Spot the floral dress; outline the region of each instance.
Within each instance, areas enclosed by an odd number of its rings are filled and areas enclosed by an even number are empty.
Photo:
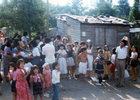
[[[20,79],[20,75],[22,75],[24,78],[25,75],[22,71],[21,69],[17,69],[16,71],[17,75],[16,77],[17,81],[16,84],[17,96],[17,100],[32,100],[31,92],[30,92],[28,84],[25,78],[22,82]]]

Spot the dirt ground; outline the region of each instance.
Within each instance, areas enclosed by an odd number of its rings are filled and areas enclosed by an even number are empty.
[[[70,80],[68,79],[62,79],[60,85],[60,100],[140,100],[140,79],[139,77],[137,81],[131,81],[127,79],[125,81],[125,87],[121,88],[114,87],[117,82],[117,80],[111,81],[113,80],[108,80],[101,86],[96,86],[94,82],[90,79],[86,79],[86,82],[81,81],[80,83],[76,78],[74,78]],[[0,84],[1,90],[3,94],[4,95],[0,96],[0,100],[12,100],[12,97],[10,85],[11,84],[7,83],[4,82]],[[45,98],[44,96],[44,100],[51,100],[53,93],[52,93],[50,98]],[[50,91],[53,89],[51,88],[48,90]],[[31,93],[32,91],[32,85],[31,87]],[[37,99],[40,100],[40,98]]]

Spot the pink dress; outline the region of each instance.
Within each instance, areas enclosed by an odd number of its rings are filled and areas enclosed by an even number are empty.
[[[31,92],[30,92],[28,84],[26,80],[26,79],[22,81],[20,79],[20,75],[25,76],[25,75],[22,71],[21,69],[17,69],[16,71],[17,75],[16,77],[17,81],[16,84],[17,96],[17,100],[32,100]]]
[[[43,75],[45,80],[43,84],[43,88],[52,87],[51,76],[51,70],[49,69],[50,70],[45,70],[43,71]]]

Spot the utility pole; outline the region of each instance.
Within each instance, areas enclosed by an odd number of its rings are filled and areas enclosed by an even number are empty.
[[[47,38],[49,35],[49,0],[47,0]]]

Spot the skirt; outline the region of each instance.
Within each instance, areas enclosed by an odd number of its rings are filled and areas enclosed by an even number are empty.
[[[43,87],[41,82],[37,82],[35,83],[34,81],[33,86],[33,95],[43,94]]]
[[[14,92],[16,92],[16,81],[12,81],[11,87],[11,91]]]
[[[103,74],[104,73],[104,69],[103,65],[97,65],[96,70],[95,68],[95,73],[99,74]]]
[[[66,59],[64,58],[59,58],[58,61],[60,68],[61,75],[62,74],[67,74],[67,68]]]
[[[132,60],[131,63],[132,68],[133,67],[137,67],[137,60]]]
[[[66,62],[67,60],[67,66],[74,66],[74,64],[75,66],[74,61],[72,57],[67,57]]]

